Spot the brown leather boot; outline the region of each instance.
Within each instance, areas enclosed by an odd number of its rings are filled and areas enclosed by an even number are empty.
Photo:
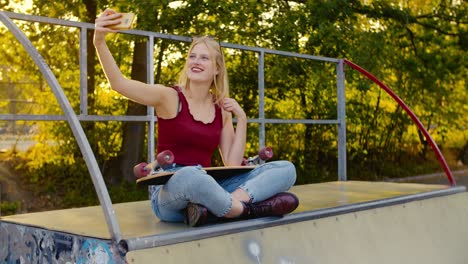
[[[292,212],[298,207],[299,203],[297,196],[291,193],[285,192],[281,192],[270,198],[261,202],[251,204],[243,203],[244,209],[240,217],[240,218],[245,219],[249,219],[262,217],[269,216],[281,216]]]
[[[184,212],[185,216],[184,219],[184,223],[190,226],[191,227],[195,227],[200,226],[206,223],[208,219],[208,212],[207,208],[199,204],[193,203],[188,203],[187,207]]]

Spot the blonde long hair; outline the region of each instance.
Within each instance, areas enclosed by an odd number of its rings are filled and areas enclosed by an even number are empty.
[[[229,97],[229,91],[228,76],[225,64],[224,56],[221,50],[221,47],[218,41],[208,36],[201,37],[194,37],[192,42],[189,48],[188,55],[191,53],[194,46],[201,43],[205,44],[207,46],[210,53],[210,59],[214,67],[218,70],[218,75],[214,72],[213,81],[211,85],[210,90],[212,94],[214,103],[218,104],[225,98]],[[190,81],[187,74],[188,66],[188,60],[187,60],[184,67],[182,72],[179,78],[179,85],[190,91]]]

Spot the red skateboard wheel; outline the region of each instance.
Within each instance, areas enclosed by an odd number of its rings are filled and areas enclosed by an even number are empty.
[[[273,152],[271,148],[269,147],[265,147],[259,151],[259,157],[260,159],[266,161],[264,160],[268,160],[272,158],[273,156]]]
[[[174,161],[174,155],[170,150],[167,150],[163,151],[157,155],[157,161],[159,166],[169,165],[173,163]]]
[[[150,173],[149,172],[146,168],[147,165],[149,165],[145,162],[141,163],[140,163],[134,166],[133,170],[134,176],[138,179],[146,176]]]
[[[243,158],[241,165],[244,166],[246,166],[248,164],[248,160],[245,158]]]

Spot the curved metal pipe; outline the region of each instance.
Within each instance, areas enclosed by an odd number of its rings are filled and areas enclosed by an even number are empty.
[[[364,75],[378,85],[390,95],[406,112],[411,118],[426,138],[430,144],[437,157],[443,168],[449,181],[451,186],[456,186],[456,182],[450,169],[445,159],[437,145],[416,115],[414,113],[403,101],[400,97],[399,97],[388,87],[373,75],[356,64],[355,64],[350,61],[345,59],[345,63],[354,69],[358,71]]]
[[[27,37],[9,17],[2,11],[0,11],[0,19],[3,23],[24,47],[36,64],[49,85],[61,107],[75,137],[79,146],[88,169],[102,207],[109,231],[114,241],[120,241],[122,237],[119,225],[115,215],[111,200],[104,181],[93,152],[82,127],[69,101],[63,91],[58,81],[43,58]]]

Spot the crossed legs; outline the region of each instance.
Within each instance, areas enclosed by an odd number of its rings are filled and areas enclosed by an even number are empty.
[[[184,221],[184,211],[188,204],[194,204],[201,205],[206,208],[217,217],[234,218],[241,216],[246,210],[246,205],[260,202],[288,189],[294,184],[296,176],[294,165],[286,161],[273,161],[260,166],[248,173],[217,182],[199,167],[184,167],[178,170],[167,184],[163,186],[157,186],[150,194],[153,209],[156,215],[163,221],[178,222]]]

